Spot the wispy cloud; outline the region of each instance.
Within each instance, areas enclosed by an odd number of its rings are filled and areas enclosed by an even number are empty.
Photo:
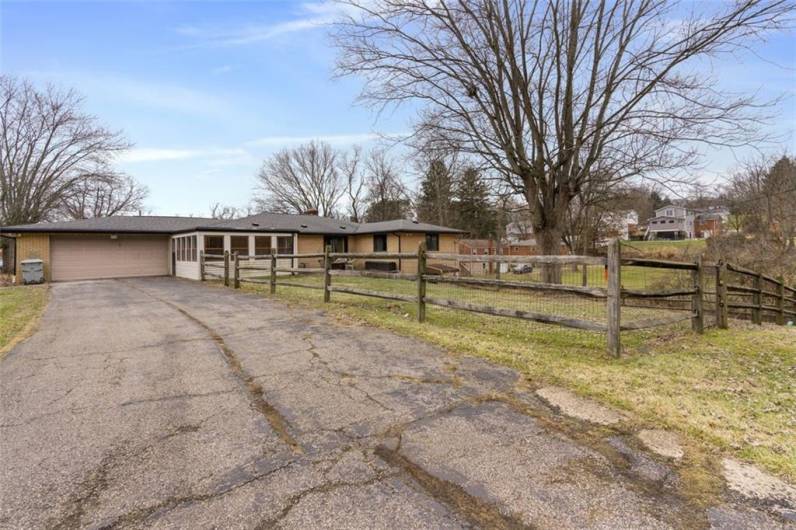
[[[224,159],[233,159],[246,157],[250,154],[243,148],[219,149],[214,148],[204,149],[186,149],[164,148],[133,148],[121,154],[117,157],[117,161],[124,163],[156,162],[205,158],[212,158],[217,160]]]
[[[352,134],[325,134],[310,136],[268,136],[255,139],[245,143],[246,146],[275,147],[306,143],[314,140],[328,143],[332,145],[339,146],[351,145],[361,143],[367,143],[383,139],[398,139],[407,135],[407,133],[356,133]]]
[[[218,75],[230,72],[235,68],[231,65],[223,65],[212,69],[211,72],[214,75]]]
[[[337,147],[343,147],[359,144],[366,144],[379,140],[395,140],[405,137],[407,133],[355,133],[351,134],[322,134],[310,136],[266,136],[247,141],[237,147],[224,148],[212,147],[191,147],[187,148],[153,147],[132,148],[122,153],[116,158],[119,163],[142,163],[200,159],[206,162],[208,166],[221,166],[236,165],[256,161],[263,154],[259,148],[266,148],[266,153],[276,148],[292,146],[313,141],[322,141]]]
[[[118,101],[152,109],[175,112],[183,114],[217,117],[228,116],[234,111],[233,106],[224,98],[195,89],[167,82],[138,79],[113,74],[73,71],[30,71],[25,73],[26,77],[35,78],[67,86],[77,87],[80,92],[92,98]]]
[[[233,26],[206,25],[208,26],[188,25],[176,28],[176,32],[185,37],[195,40],[194,47],[214,47],[237,46],[252,44],[269,40],[282,35],[310,30],[323,27],[334,22],[351,9],[329,0],[319,2],[303,3],[292,19],[273,23],[259,24],[249,24]]]

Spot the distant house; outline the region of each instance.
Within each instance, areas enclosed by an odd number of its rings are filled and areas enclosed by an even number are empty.
[[[698,210],[695,213],[695,236],[698,238],[706,238],[718,235],[722,232],[729,219],[730,215],[729,209],[722,206]]]
[[[199,253],[220,255],[226,252],[242,255],[293,254],[322,253],[327,245],[337,252],[382,253],[414,252],[424,240],[429,251],[455,252],[462,230],[401,219],[374,223],[355,223],[311,215],[269,214],[265,213],[232,220],[180,217],[138,216],[119,216],[70,221],[0,227],[0,236],[13,238],[16,250],[16,271],[22,260],[34,258],[43,260],[46,279],[54,281],[147,276],[170,275],[191,279],[200,279]],[[416,260],[375,259],[353,260],[352,267],[359,269],[369,268],[416,273]],[[280,258],[279,267],[319,267],[322,260],[315,258]]]
[[[670,204],[656,210],[654,217],[648,220],[647,232],[645,239],[669,239],[673,240],[694,238],[694,213],[686,208]]]
[[[669,239],[674,240],[683,239],[706,238],[720,233],[729,216],[729,210],[724,207],[714,207],[702,209],[691,209],[671,204],[655,210],[655,217],[649,219],[645,238],[650,240],[659,239]]]

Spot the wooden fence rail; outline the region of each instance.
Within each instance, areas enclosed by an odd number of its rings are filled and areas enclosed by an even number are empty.
[[[702,333],[705,327],[706,297],[715,315],[715,327],[727,329],[729,315],[747,317],[759,324],[766,318],[784,325],[788,318],[796,315],[796,289],[783,281],[728,262],[705,263],[699,258],[692,262],[634,258],[622,258],[619,241],[614,241],[608,247],[607,256],[538,256],[464,255],[427,251],[423,241],[416,252],[365,252],[347,253],[333,252],[329,246],[321,253],[306,253],[251,255],[226,252],[222,254],[199,253],[200,279],[217,278],[237,289],[242,283],[267,284],[272,295],[279,285],[323,291],[323,301],[329,303],[333,292],[417,304],[417,321],[425,321],[427,305],[490,315],[509,317],[578,329],[606,333],[607,350],[614,356],[621,355],[621,332],[667,325],[690,319],[693,332]],[[444,284],[476,289],[542,292],[604,300],[607,316],[604,323],[561,315],[489,306],[427,295],[427,284]],[[477,278],[456,274],[448,275],[428,264],[428,260],[457,262],[453,270],[467,270],[463,264],[474,262],[495,263],[582,266],[581,285],[508,280],[500,278],[500,266],[495,272],[495,278]],[[688,286],[649,289],[622,288],[622,266],[641,267],[689,272]],[[373,278],[416,282],[416,293],[412,295],[386,292],[334,284],[333,279],[347,277]],[[343,260],[349,265],[356,260],[416,260],[418,273],[341,269],[331,268]],[[651,305],[638,306],[674,310],[673,315],[622,322],[622,305],[634,298]],[[278,259],[322,258],[322,267],[278,266]],[[603,267],[606,286],[588,286],[588,265]],[[305,274],[320,275],[322,284],[303,283],[290,279]],[[262,276],[240,274],[249,271],[262,272]]]

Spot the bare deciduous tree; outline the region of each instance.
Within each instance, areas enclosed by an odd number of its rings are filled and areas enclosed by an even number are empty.
[[[263,165],[258,175],[258,187],[260,194],[256,200],[259,207],[267,211],[286,213],[303,213],[310,210],[317,210],[319,215],[333,217],[336,213],[336,209],[344,191],[337,165],[337,154],[328,143],[313,141],[295,148],[285,149],[271,156]]]
[[[349,219],[353,222],[361,222],[364,214],[365,203],[365,194],[366,180],[364,174],[364,163],[362,159],[362,149],[358,146],[354,146],[351,152],[346,152],[339,156],[339,168],[345,183],[345,192],[348,203],[348,207]]]
[[[218,202],[214,202],[210,208],[210,215],[212,219],[227,220],[235,219],[241,215],[241,210],[235,206],[223,205]]]
[[[142,210],[144,201],[148,194],[147,188],[141,185],[128,175],[107,170],[100,172],[82,175],[71,189],[65,195],[61,209],[63,215],[72,219],[82,219],[134,213]]]
[[[698,160],[697,142],[740,146],[758,137],[761,116],[752,98],[720,92],[713,78],[696,68],[698,60],[741,49],[762,34],[783,25],[793,8],[791,0],[741,0],[734,2],[703,2],[687,6],[664,0],[613,1],[539,0],[347,0],[346,18],[336,25],[335,37],[340,51],[339,72],[364,76],[363,99],[379,106],[414,100],[427,104],[416,133],[442,148],[453,146],[482,156],[531,207],[535,235],[544,253],[555,253],[562,238],[569,204],[582,193],[593,174],[609,174],[613,182],[688,166]],[[557,280],[557,272],[548,268],[548,280]]]
[[[99,125],[94,117],[80,111],[81,99],[74,91],[60,91],[52,87],[37,91],[30,83],[7,76],[0,76],[0,222],[8,225],[39,222],[58,215],[64,201],[87,176],[102,172],[114,154],[129,146],[118,133],[112,132]]]
[[[399,176],[393,162],[384,150],[375,150],[370,153],[366,163],[367,181],[367,206],[365,216],[366,222],[375,222],[405,218],[411,213],[411,202],[408,191]]]
[[[796,248],[796,182],[796,159],[783,155],[779,160],[761,159],[746,163],[744,168],[733,176],[728,193],[732,212],[739,220],[744,231],[755,236],[760,240],[766,240],[783,252],[787,252]]]

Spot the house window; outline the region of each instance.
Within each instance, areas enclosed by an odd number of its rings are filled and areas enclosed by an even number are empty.
[[[193,235],[195,236],[190,236],[191,252],[190,261],[195,262],[197,261],[197,256],[198,252],[197,247],[197,236]]]
[[[439,234],[435,234],[428,233],[430,234],[426,234],[426,245],[428,251],[439,251]]]
[[[675,223],[674,222],[674,220],[669,220],[668,222],[671,224]]]
[[[230,240],[230,244],[231,252],[233,253],[237,252],[239,255],[248,255],[248,236],[231,236]]]
[[[266,255],[271,253],[271,236],[255,236],[255,255]]]
[[[325,239],[325,247],[330,247],[331,252],[336,253],[342,253],[347,252],[347,238],[344,236],[327,236]]]
[[[293,236],[277,236],[277,254],[293,254]]]
[[[224,254],[224,240],[223,236],[204,236],[204,252],[207,254],[219,256]]]
[[[387,234],[375,234],[373,237],[373,248],[374,252],[387,252]]]
[[[673,214],[673,210],[667,210],[666,213],[667,216],[672,216]]]

